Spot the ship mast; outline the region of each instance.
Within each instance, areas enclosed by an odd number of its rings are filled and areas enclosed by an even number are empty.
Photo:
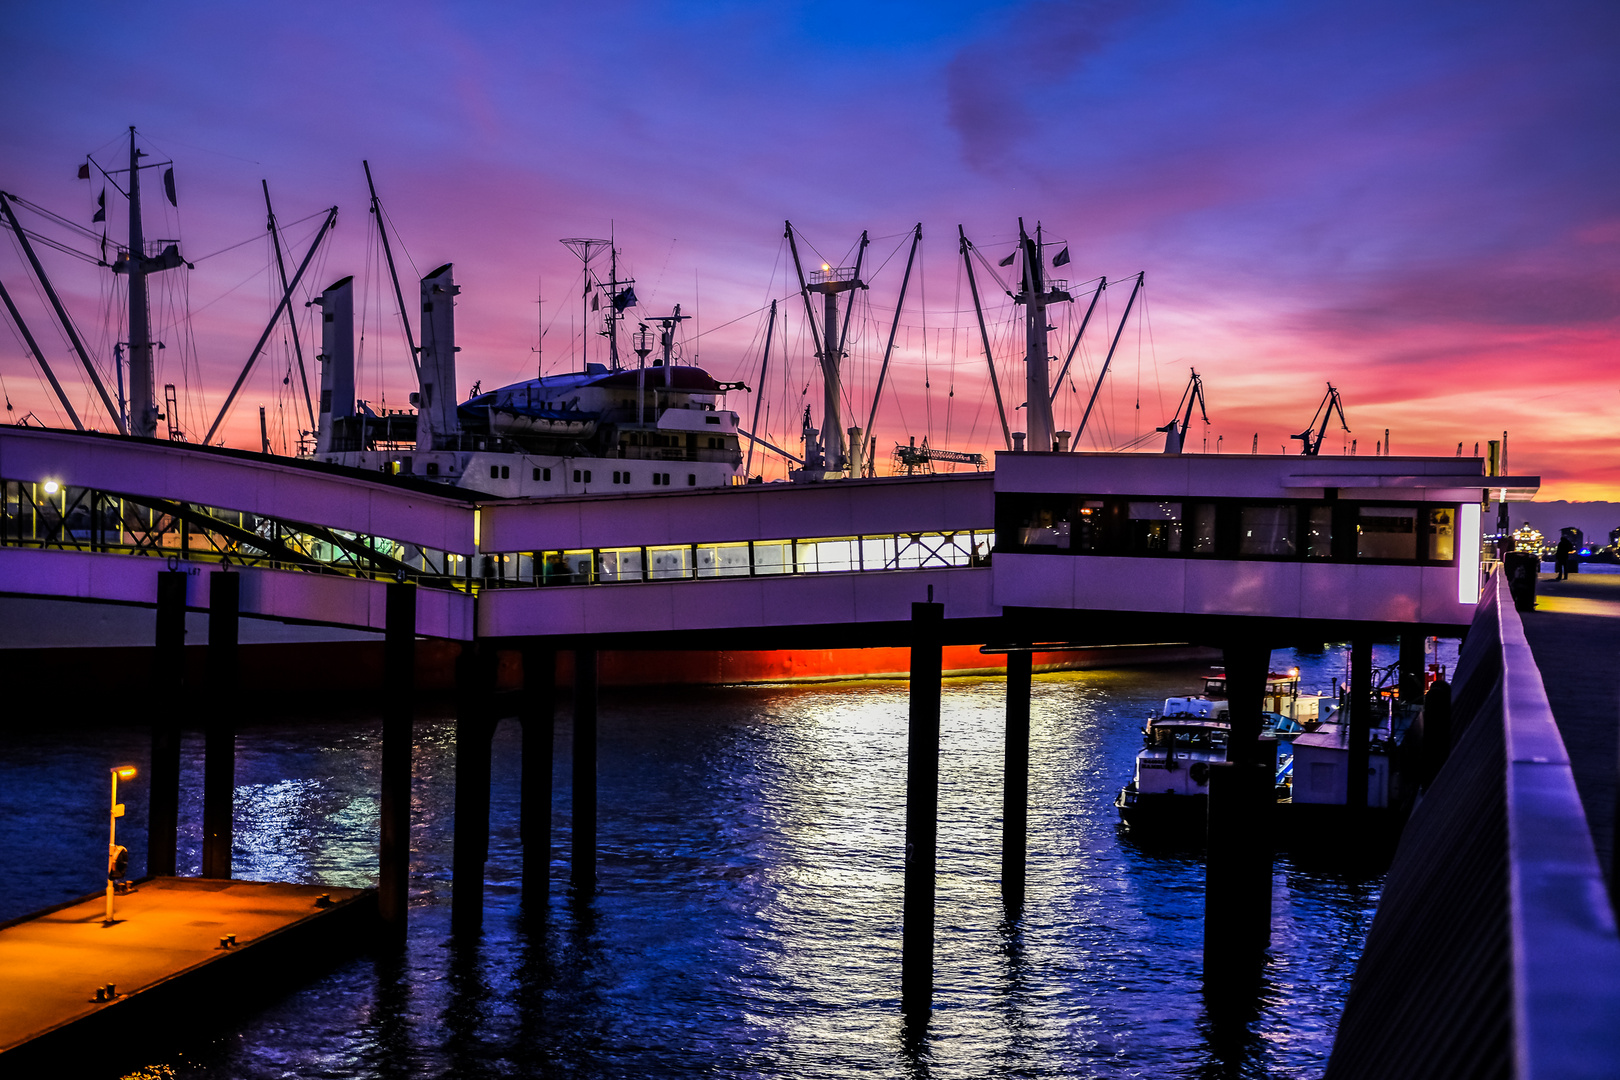
[[[1041,227],[1037,225],[1036,235],[1032,238],[1028,235],[1021,217],[1019,221],[1020,245],[1024,255],[1022,289],[1013,299],[1026,307],[1026,420],[1029,450],[1050,452],[1055,446],[1049,371],[1047,308],[1049,304],[1072,300],[1062,281],[1044,282],[1043,277],[1043,244]]]
[[[863,231],[859,242],[855,267],[835,267],[825,262],[806,279],[800,260],[791,222],[786,222],[786,232],[813,334],[817,339],[817,355],[823,375],[823,414],[819,445],[806,447],[807,468],[839,474],[849,467],[841,414],[841,367],[854,300],[846,304],[841,328],[839,324],[837,294],[867,287],[860,277],[865,250],[869,242],[867,233]],[[815,333],[817,314],[810,293],[822,294],[821,332]]]
[[[155,384],[147,283],[146,278],[150,274],[184,265],[176,246],[172,243],[160,255],[150,258],[146,256],[140,189],[140,169],[158,167],[154,164],[142,166],[140,159],[149,155],[137,148],[135,127],[131,126],[129,132],[128,250],[125,258],[116,262],[112,270],[128,274],[128,323],[129,399],[128,434],[155,439],[157,432],[158,409],[155,400]],[[171,203],[176,205],[171,167],[165,174],[165,192]]]

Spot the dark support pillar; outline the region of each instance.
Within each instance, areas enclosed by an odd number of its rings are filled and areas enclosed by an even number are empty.
[[[555,724],[556,652],[531,641],[525,646],[522,659],[524,688],[521,718],[522,728],[522,760],[520,834],[523,846],[522,886],[525,903],[538,907],[544,905],[549,889],[550,837]]]
[[[153,682],[148,699],[151,722],[151,753],[149,773],[148,875],[172,876],[177,872],[177,862],[182,696],[184,692],[185,658],[186,573],[178,571],[159,571]]]
[[[1002,875],[1003,899],[1010,918],[1015,918],[1022,907],[1025,892],[1027,848],[1028,786],[1031,680],[1033,652],[1015,651],[1007,654]]]
[[[1424,761],[1422,781],[1425,788],[1432,783],[1449,756],[1453,738],[1451,716],[1451,685],[1441,678],[1435,682],[1424,699],[1423,730],[1422,744]]]
[[[1271,650],[1267,644],[1246,641],[1223,646],[1229,715],[1231,726],[1229,760],[1247,763],[1259,763],[1272,744],[1261,745],[1261,733],[1263,724],[1264,698],[1269,672]]]
[[[1372,640],[1362,635],[1352,640],[1350,703],[1346,786],[1346,806],[1352,809],[1365,809],[1367,805],[1369,746],[1372,716]]]
[[[1417,705],[1424,699],[1424,670],[1427,636],[1416,628],[1408,628],[1399,635],[1399,696],[1402,704]]]
[[[1204,953],[1206,985],[1248,978],[1262,968],[1270,936],[1271,874],[1272,863],[1268,821],[1275,798],[1270,768],[1257,763],[1229,762],[1211,765],[1209,782]]]
[[[234,719],[238,703],[238,633],[240,590],[240,575],[226,571],[214,571],[209,574],[210,588],[207,664],[208,701],[205,710],[205,741],[202,876],[206,878],[231,878],[232,869],[234,778]]]
[[[413,723],[417,585],[397,581],[387,585],[382,700],[382,765],[380,811],[379,885],[378,908],[383,923],[393,934],[402,935],[406,927],[409,888]]]
[[[1271,812],[1275,804],[1273,744],[1259,739],[1271,651],[1267,643],[1247,640],[1223,647],[1231,728],[1228,762],[1211,766],[1209,779],[1204,950],[1206,982],[1221,983],[1236,977],[1248,977],[1261,968],[1270,937],[1272,850]]]
[[[488,852],[493,722],[492,707],[496,656],[492,647],[476,642],[465,642],[456,665],[457,723],[456,727],[452,917],[452,932],[477,932],[482,926],[485,866]]]
[[[905,876],[904,885],[902,963],[902,1009],[913,1033],[925,1028],[931,1011],[934,937],[942,652],[943,604],[913,602],[911,623]]]
[[[597,652],[593,649],[576,649],[575,653],[574,676],[574,730],[572,754],[572,783],[573,787],[571,881],[576,893],[589,897],[594,891],[596,876],[597,789]]]

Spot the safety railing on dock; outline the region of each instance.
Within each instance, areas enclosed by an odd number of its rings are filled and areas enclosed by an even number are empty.
[[[1502,573],[1489,580],[1459,657],[1453,702],[1455,740],[1446,764],[1415,808],[1386,881],[1327,1068],[1327,1080],[1493,1077],[1545,1080],[1616,1076],[1620,1066],[1620,936],[1561,736]]]

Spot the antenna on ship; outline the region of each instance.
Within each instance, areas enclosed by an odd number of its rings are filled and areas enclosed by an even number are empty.
[[[610,240],[610,280],[607,285],[609,308],[606,314],[607,325],[604,332],[609,337],[610,359],[610,369],[614,371],[621,370],[617,340],[617,327],[626,309],[636,305],[638,301],[633,289],[634,279],[617,279],[617,244]]]
[[[612,247],[612,241],[593,238],[568,238],[561,240],[562,244],[570,249],[582,261],[583,271],[582,302],[582,352],[580,366],[581,373],[588,370],[589,307],[592,294],[592,286],[590,276],[590,262],[603,247]]]

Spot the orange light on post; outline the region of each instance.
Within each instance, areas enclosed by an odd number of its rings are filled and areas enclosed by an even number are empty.
[[[114,905],[115,881],[123,876],[127,863],[127,850],[116,844],[116,820],[124,815],[125,806],[117,801],[118,780],[131,780],[138,774],[135,766],[111,767],[111,797],[109,819],[109,840],[107,870],[105,925],[111,925],[114,921]]]

